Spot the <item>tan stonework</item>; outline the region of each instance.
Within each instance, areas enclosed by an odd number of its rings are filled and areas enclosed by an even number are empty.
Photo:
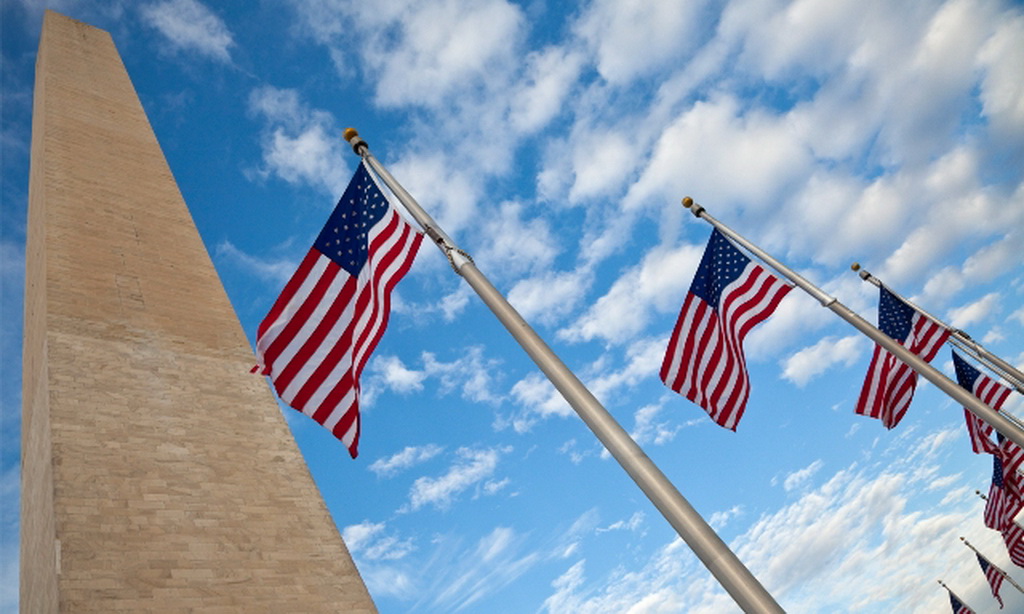
[[[254,358],[110,37],[106,32],[48,11],[38,53],[33,119],[26,277],[22,439],[21,612],[372,612],[376,610],[263,378],[248,374]]]

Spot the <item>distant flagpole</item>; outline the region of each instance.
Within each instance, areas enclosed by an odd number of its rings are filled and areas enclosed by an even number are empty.
[[[683,206],[690,209],[694,216],[703,219],[741,245],[816,299],[823,306],[831,310],[932,383],[967,409],[1015,443],[1024,447],[1024,430],[955,383],[918,356],[914,354],[831,296],[798,274],[709,214],[704,207],[694,202],[689,196],[682,200]]]
[[[785,612],[724,542],[593,395],[476,267],[469,255],[458,247],[431,217],[370,152],[367,144],[353,128],[347,128],[343,136],[355,151],[380,177],[445,255],[456,272],[464,278],[549,379],[610,453],[620,464],[729,594],[745,612],[781,613]]]
[[[950,332],[949,342],[956,346],[976,359],[1013,386],[1019,393],[1024,393],[1024,374],[1011,364],[987,350],[965,332],[946,323],[913,303],[897,293],[889,286],[882,283],[879,279],[863,268],[857,263],[853,263],[850,268],[857,273],[862,279],[880,288],[884,286],[887,290],[915,309],[923,315]]]
[[[960,537],[964,544],[977,554],[983,556],[990,566],[995,569],[998,573],[1002,575],[1004,579],[1022,593],[1024,593],[1024,587],[1022,587],[1016,582],[1002,569],[994,564],[986,557],[977,550],[966,538]]]

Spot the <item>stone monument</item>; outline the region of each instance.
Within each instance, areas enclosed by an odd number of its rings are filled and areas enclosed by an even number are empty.
[[[254,357],[109,34],[53,12],[46,12],[38,54],[33,115],[26,264],[23,384],[20,605],[25,613],[154,611],[239,612],[374,612],[374,606],[264,379],[249,373]]]

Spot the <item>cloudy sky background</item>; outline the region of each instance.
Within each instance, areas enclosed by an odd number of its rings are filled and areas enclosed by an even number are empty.
[[[983,527],[977,489],[988,489],[992,464],[969,450],[961,410],[930,385],[921,386],[905,421],[893,432],[851,412],[873,347],[869,341],[798,290],[747,339],[753,394],[736,434],[719,428],[697,407],[667,390],[656,377],[664,347],[711,228],[678,206],[686,195],[872,321],[878,292],[848,270],[853,260],[1018,366],[1024,354],[1024,7],[1007,1],[737,0],[726,2],[395,0],[370,3],[335,0],[32,2],[3,3],[2,305],[0,423],[0,610],[17,604],[21,298],[34,59],[44,6],[111,32],[220,276],[249,337],[307,248],[359,162],[340,138],[344,127],[356,126],[378,156],[561,355],[789,612],[937,612],[949,607],[940,577],[980,613],[999,610],[962,535],[1020,581],[996,533]],[[283,411],[381,612],[729,612],[732,602],[437,252],[427,245],[398,291],[392,322],[363,379],[366,396],[360,458],[353,462],[329,433],[292,410]],[[1006,584],[1007,611],[1024,610],[1024,596]],[[950,352],[942,350],[934,364],[951,375]],[[1024,414],[1017,394],[1008,409]]]

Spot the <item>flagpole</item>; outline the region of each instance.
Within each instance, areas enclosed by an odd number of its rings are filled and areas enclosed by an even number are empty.
[[[941,585],[952,595],[964,606],[968,608],[972,612],[976,612],[976,610],[968,605],[966,603],[962,598],[953,591],[940,579],[936,581]]]
[[[963,330],[953,327],[926,311],[904,297],[893,291],[891,287],[884,285],[879,279],[863,268],[857,263],[853,263],[850,268],[856,272],[860,278],[880,288],[884,286],[888,291],[946,330],[950,332],[949,341],[982,363],[1013,386],[1019,393],[1024,393],[1024,373],[998,356],[988,351]]]
[[[380,177],[446,256],[455,271],[465,279],[544,373],[581,418],[735,601],[746,612],[780,613],[785,612],[738,558],[613,417],[476,267],[469,255],[458,247],[431,217],[370,152],[367,144],[353,128],[347,128],[343,136],[355,151]]]
[[[1006,581],[1007,581],[1019,591],[1024,594],[1024,587],[1022,587],[1016,582],[1002,569],[993,563],[986,557],[983,555],[965,538],[961,536],[960,538],[965,544],[965,545],[978,554],[984,557],[988,564],[1001,574]]]
[[[682,200],[683,206],[691,210],[694,216],[701,218],[741,245],[816,299],[823,306],[828,308],[931,382],[944,392],[1016,444],[1024,447],[1024,431],[969,392],[953,382],[928,363],[907,349],[844,305],[798,274],[709,214],[704,207],[694,202],[689,196]]]

